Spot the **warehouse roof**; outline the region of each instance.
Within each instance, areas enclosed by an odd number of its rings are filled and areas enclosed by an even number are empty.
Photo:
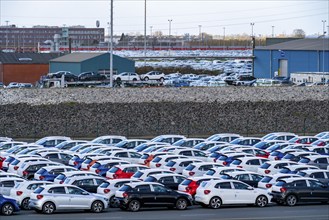
[[[102,55],[106,54],[104,53],[73,53],[60,57],[59,57],[55,59],[51,60],[51,62],[82,62],[89,59]]]
[[[310,50],[314,51],[329,50],[329,38],[318,38],[314,39],[306,39],[294,40],[263,47],[257,47],[256,50]]]
[[[26,53],[10,53],[0,52],[0,62],[4,64],[49,64],[49,62],[50,60],[62,55],[63,54],[55,53],[34,53],[30,52]]]

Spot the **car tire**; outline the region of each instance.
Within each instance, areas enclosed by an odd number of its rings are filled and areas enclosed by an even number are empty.
[[[104,206],[103,202],[102,202],[98,200],[97,200],[93,202],[91,206],[91,211],[95,213],[99,213],[103,211],[104,210]]]
[[[24,210],[29,210],[30,209],[29,204],[29,199],[31,198],[24,198],[21,203],[21,208]]]
[[[159,81],[162,83],[164,82],[164,78],[162,76]]]
[[[115,198],[115,196],[112,196],[109,201],[110,203],[110,207],[114,208],[118,208],[120,204],[118,199]]]
[[[294,195],[288,195],[285,200],[286,200],[286,204],[289,206],[295,206],[297,203],[297,197]]]
[[[266,196],[262,195],[261,195],[257,197],[255,202],[256,206],[260,207],[264,207],[267,206],[268,202],[268,200]]]
[[[56,209],[54,203],[50,202],[46,202],[42,207],[42,213],[46,214],[50,214],[54,213],[55,209]]]
[[[140,210],[141,206],[141,205],[140,201],[136,200],[131,200],[133,201],[130,201],[128,205],[128,209],[133,212],[136,212]]]
[[[213,209],[219,209],[221,207],[222,203],[221,199],[218,197],[214,197],[210,199],[209,203],[209,207]]]
[[[144,80],[147,81],[149,80],[149,77],[145,77]]]
[[[187,200],[183,198],[179,198],[176,202],[175,206],[176,208],[176,209],[180,210],[184,210],[187,209],[188,203],[188,201]]]
[[[4,215],[8,216],[13,214],[14,210],[14,206],[10,203],[7,203],[3,204],[3,205],[1,209],[1,213]]]
[[[134,78],[133,81],[137,81],[137,78]]]

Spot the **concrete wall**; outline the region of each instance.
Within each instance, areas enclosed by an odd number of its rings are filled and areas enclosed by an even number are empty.
[[[292,87],[286,89],[281,87],[279,92],[283,96],[277,100],[266,100],[254,97],[263,97],[270,94],[274,95],[273,88],[243,88],[235,89],[226,88],[194,90],[195,94],[202,92],[201,96],[195,97],[195,101],[191,101],[190,96],[194,95],[187,90],[158,89],[154,88],[147,89],[95,90],[77,90],[73,89],[59,90],[26,90],[33,92],[28,97],[36,99],[32,104],[23,103],[24,99],[16,104],[0,102],[0,136],[19,137],[40,137],[52,135],[65,135],[73,137],[92,137],[111,134],[125,135],[129,137],[144,136],[152,137],[161,134],[175,133],[191,136],[208,136],[215,133],[229,132],[238,133],[246,135],[261,134],[278,131],[287,131],[299,133],[317,133],[322,131],[329,130],[329,104],[328,87],[321,87],[325,89],[312,90],[305,88],[301,89]],[[40,104],[39,96],[46,94],[50,97],[65,95],[70,101]],[[5,94],[8,90],[0,90],[1,98],[19,96],[22,90],[10,91],[9,95]],[[170,101],[159,101],[156,96],[176,93],[178,98],[174,98]],[[102,92],[105,98],[106,94],[115,98],[114,93],[118,93],[122,99],[116,98],[117,102],[110,102],[102,98]],[[96,103],[83,103],[76,101],[79,95],[83,97],[93,98]],[[134,94],[142,99],[146,96],[152,101],[129,102],[134,99],[128,94]],[[238,99],[225,100],[217,94],[228,97],[235,94]],[[182,95],[186,96],[186,101],[177,101]],[[200,97],[214,95],[214,99]],[[240,99],[244,94],[251,98]],[[292,89],[296,93],[290,94]],[[284,100],[286,96],[292,97]],[[301,100],[298,96],[306,99]]]

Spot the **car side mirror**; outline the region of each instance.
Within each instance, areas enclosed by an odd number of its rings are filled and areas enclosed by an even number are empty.
[[[246,189],[251,190],[255,189],[254,188],[250,186]]]

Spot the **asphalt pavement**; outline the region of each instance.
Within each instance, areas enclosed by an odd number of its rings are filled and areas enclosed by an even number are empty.
[[[18,212],[12,216],[4,217],[6,216],[0,216],[1,220],[13,219],[16,220],[39,220],[43,219],[52,220],[64,220],[68,219],[73,220],[140,220],[220,220],[289,220],[329,220],[329,204],[306,204],[298,205],[294,207],[280,206],[270,204],[269,206],[262,208],[246,206],[227,206],[216,210],[197,206],[190,207],[186,210],[181,211],[177,210],[169,210],[166,208],[144,208],[138,212],[122,211],[116,208],[107,209],[101,213],[93,213],[81,211],[59,212],[55,212],[54,214],[50,215],[39,214],[31,210]]]

